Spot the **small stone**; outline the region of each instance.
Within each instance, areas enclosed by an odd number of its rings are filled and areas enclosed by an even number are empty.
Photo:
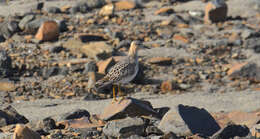
[[[260,80],[260,68],[257,64],[252,62],[253,63],[247,63],[244,65],[238,65],[235,69],[235,66],[232,70],[232,67],[229,75],[230,79],[245,79],[255,82],[259,82]]]
[[[12,91],[16,89],[15,84],[13,82],[9,81],[0,81],[0,91]]]
[[[0,33],[0,43],[5,41],[5,39]]]
[[[144,133],[145,125],[144,121],[140,118],[129,118],[128,116],[128,118],[121,120],[113,121],[109,121],[105,126],[103,129],[103,133],[108,136],[122,138],[126,138],[132,135],[143,135]]]
[[[120,2],[116,2],[115,5],[115,10],[117,11],[128,10],[133,9],[137,6],[136,5],[134,2],[126,1],[118,1]]]
[[[153,116],[157,118],[160,116],[158,114],[153,108],[149,101],[144,101],[132,98],[126,98],[120,102],[113,103],[111,104],[107,107],[105,109],[101,116],[101,119],[106,120],[104,121],[110,120],[122,118],[127,117],[146,116]]]
[[[84,73],[92,72],[96,72],[96,65],[94,61],[89,61],[91,62],[87,62],[85,65],[85,68],[83,72]]]
[[[61,116],[61,118],[59,118],[59,121],[64,120],[77,119],[83,117],[89,117],[90,115],[88,111],[83,109],[77,109],[71,112],[66,113]]]
[[[0,24],[0,33],[5,39],[9,39],[14,33],[18,32],[19,28],[18,30],[18,23],[15,21],[6,21],[8,22],[4,22]]]
[[[42,10],[43,6],[44,8],[44,3],[42,2],[37,2],[32,8],[32,10]]]
[[[203,17],[204,13],[203,15],[203,11],[197,10],[191,10],[193,11],[189,11],[189,13],[191,16],[198,17]]]
[[[65,5],[60,8],[61,12],[65,12],[64,13],[68,12],[69,9],[71,9],[71,5]]]
[[[249,63],[246,62],[242,63],[235,64],[228,70],[227,74],[230,75],[236,72],[241,70],[241,68],[247,64]]]
[[[36,39],[43,41],[49,41],[58,39],[59,33],[59,28],[58,24],[54,21],[47,21],[43,23],[39,29],[36,35],[35,36]]]
[[[172,63],[172,58],[162,57],[152,57],[154,58],[150,58],[146,61],[148,61],[148,63],[155,64],[164,65],[168,65]]]
[[[213,23],[223,21],[225,21],[227,16],[228,9],[227,5],[224,0],[214,0],[210,2],[206,5],[205,10],[204,22],[207,23]]]
[[[99,13],[99,15],[104,16],[110,16],[114,14],[114,5],[112,4],[107,4],[109,5],[105,5],[104,8],[103,6]]]
[[[49,132],[47,131],[52,130],[56,128],[56,124],[54,120],[52,118],[48,117],[49,118],[46,118],[39,122],[37,127],[42,129],[46,132]]]
[[[90,9],[98,8],[102,7],[105,3],[105,0],[87,0],[86,3]]]
[[[189,39],[187,37],[180,35],[176,34],[173,36],[173,40],[177,40],[182,42],[185,43],[189,43]]]
[[[248,135],[250,132],[248,127],[246,126],[231,124],[232,125],[228,125],[224,128],[223,128],[214,134],[211,138],[212,139],[224,139],[233,138],[238,136],[239,137],[244,137],[248,136]]]
[[[76,5],[76,6],[71,8],[71,13],[81,12],[82,13],[87,13],[89,9],[87,2],[88,1],[82,1],[80,2]]]
[[[50,20],[46,18],[38,18],[28,21],[28,23],[25,23],[25,28],[24,29],[26,33],[30,33],[33,34],[37,32],[37,31],[44,22]]]
[[[11,57],[5,52],[7,51],[1,50],[0,51],[0,77],[8,77],[12,72],[12,66],[11,68],[12,62]]]
[[[58,126],[64,126],[66,130],[67,129],[72,128],[79,129],[94,128],[103,127],[105,124],[105,122],[101,120],[98,116],[94,115],[93,115],[89,117],[82,117],[78,119],[75,119],[63,121],[57,123]]]
[[[113,58],[108,58],[108,59],[101,61],[100,60],[97,64],[98,68],[98,72],[104,74],[108,73],[109,69],[116,63]]]
[[[170,7],[164,7],[162,8],[158,9],[160,10],[155,11],[155,13],[153,14],[158,15],[168,15],[174,13],[174,10]]]
[[[35,16],[33,15],[27,15],[24,17],[23,18],[19,23],[18,25],[20,29],[24,30],[26,26],[26,23],[27,25],[30,21],[34,20]]]
[[[165,93],[169,92],[173,90],[173,85],[171,81],[164,81],[161,85],[161,90],[164,94]]]
[[[13,139],[41,139],[40,133],[39,135],[37,132],[36,132],[32,130],[26,126],[19,124],[17,124],[14,132]]]
[[[48,7],[47,10],[48,13],[61,13],[61,10],[57,7]]]

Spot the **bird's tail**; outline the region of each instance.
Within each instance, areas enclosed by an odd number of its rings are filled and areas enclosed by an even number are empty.
[[[94,88],[98,93],[99,91],[99,90],[104,88],[112,84],[113,83],[106,78],[103,78],[99,80],[95,83]]]

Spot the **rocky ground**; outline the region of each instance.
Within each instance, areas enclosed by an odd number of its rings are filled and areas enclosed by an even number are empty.
[[[216,139],[229,138],[260,138],[260,64],[259,60],[260,56],[260,2],[256,0],[227,0],[225,4],[217,1],[197,0],[143,0],[133,1],[89,0],[78,1],[60,0],[43,1],[25,0],[18,0],[4,1],[0,0],[0,105],[0,138],[32,139],[45,138],[57,139],[70,138],[133,138],[161,139],[176,138],[212,138]],[[93,83],[103,77],[118,60],[127,53],[130,43],[134,40],[140,40],[146,46],[139,51],[140,71],[132,83],[124,85],[122,89],[129,97],[121,102],[111,104],[111,85],[97,92],[92,89]]]

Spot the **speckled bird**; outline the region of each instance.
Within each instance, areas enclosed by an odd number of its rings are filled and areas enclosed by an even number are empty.
[[[97,88],[103,87],[110,84],[113,84],[113,99],[112,103],[113,102],[117,101],[115,91],[115,87],[114,85],[118,85],[118,88],[119,96],[121,96],[120,100],[124,99],[123,92],[121,92],[120,87],[121,84],[125,84],[128,83],[134,79],[137,74],[139,69],[138,56],[138,49],[142,46],[140,41],[133,41],[130,46],[129,51],[127,56],[123,58],[117,63],[112,67],[110,69],[108,73],[100,80],[96,83],[96,86],[100,86]]]

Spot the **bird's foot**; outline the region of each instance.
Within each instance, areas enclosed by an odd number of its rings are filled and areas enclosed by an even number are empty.
[[[118,101],[120,103],[126,98],[123,96],[121,96]]]
[[[113,104],[119,101],[115,98],[113,98],[111,103]]]

